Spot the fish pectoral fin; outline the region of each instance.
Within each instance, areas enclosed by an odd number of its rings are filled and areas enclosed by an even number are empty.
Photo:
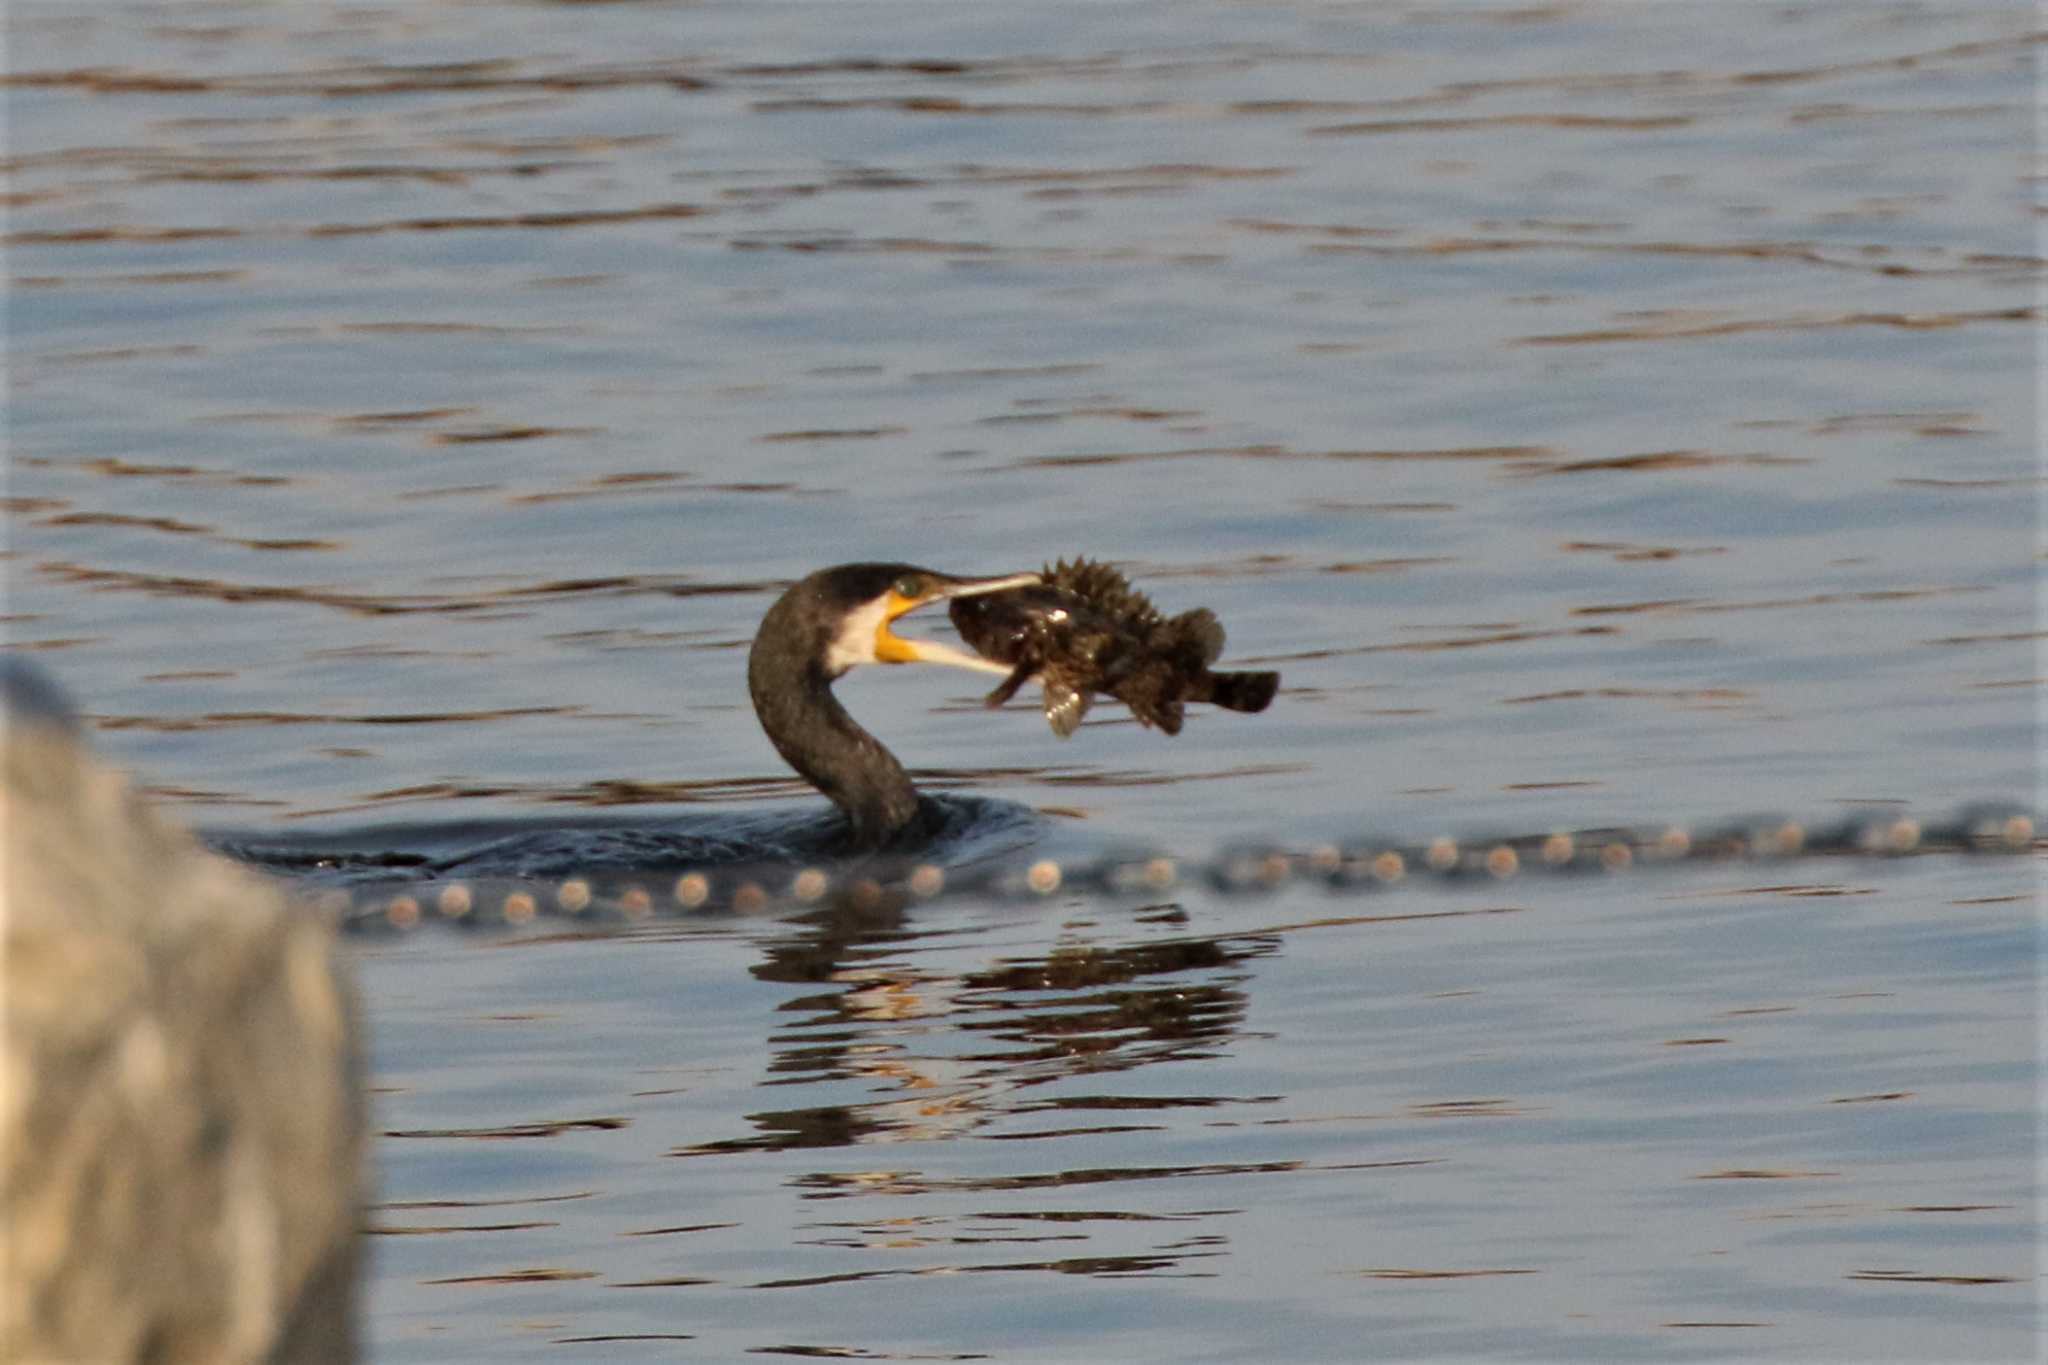
[[[1031,665],[1020,663],[999,685],[985,696],[984,705],[991,709],[999,708],[1012,699],[1020,688],[1028,681],[1034,671]]]
[[[1048,681],[1044,689],[1044,707],[1048,724],[1055,734],[1062,739],[1069,738],[1079,726],[1090,706],[1091,698],[1088,692],[1063,683]]]

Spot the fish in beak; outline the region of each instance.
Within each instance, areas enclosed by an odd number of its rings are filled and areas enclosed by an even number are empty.
[[[941,642],[897,636],[890,627],[897,619],[930,602],[1011,590],[1040,584],[1041,575],[1031,572],[986,578],[961,578],[923,570],[900,573],[879,601],[873,636],[873,660],[882,663],[933,663],[986,673],[1007,674],[1010,670],[979,655]]]

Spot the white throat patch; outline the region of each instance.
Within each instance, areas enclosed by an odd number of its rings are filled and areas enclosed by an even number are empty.
[[[883,596],[853,612],[844,621],[825,651],[825,663],[828,674],[834,678],[857,665],[878,662],[875,648],[878,634],[887,618],[888,598]]]

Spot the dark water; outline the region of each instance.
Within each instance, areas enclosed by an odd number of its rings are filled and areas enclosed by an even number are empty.
[[[193,822],[300,836],[366,822],[683,815],[815,801],[779,764],[744,703],[744,644],[778,586],[823,563],[879,557],[994,574],[1078,551],[1114,558],[1168,610],[1208,605],[1230,626],[1229,661],[1284,673],[1264,716],[1201,715],[1171,742],[1105,705],[1065,744],[1024,701],[991,716],[967,675],[869,669],[840,693],[928,782],[1037,808],[1058,840],[1211,856],[1233,843],[1503,831],[2040,802],[2034,26],[2028,5],[1684,5],[1189,5],[17,4],[9,8],[7,639],[64,681],[110,751]],[[369,1333],[378,1359],[727,1359],[752,1351],[886,1358],[2027,1358],[2038,1349],[2039,862],[2036,857],[1710,865],[1355,893],[965,896],[851,917],[664,918],[626,933],[423,934],[359,942],[384,1130]]]

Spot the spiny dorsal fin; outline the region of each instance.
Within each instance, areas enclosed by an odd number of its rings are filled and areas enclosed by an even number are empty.
[[[1072,562],[1062,559],[1046,570],[1045,578],[1050,585],[1072,594],[1084,604],[1134,634],[1148,631],[1162,620],[1155,607],[1143,593],[1133,589],[1121,573],[1109,564],[1077,556]]]

